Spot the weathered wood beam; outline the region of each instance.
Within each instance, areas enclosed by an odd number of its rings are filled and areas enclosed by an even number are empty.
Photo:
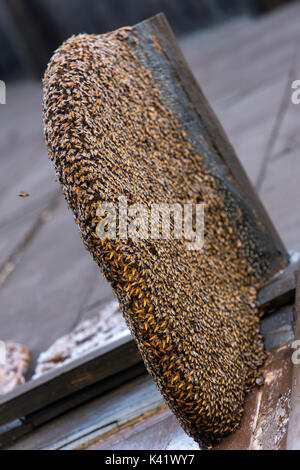
[[[85,403],[106,393],[143,374],[147,374],[143,361],[129,368],[79,391],[70,395],[28,415],[0,427],[0,448],[11,445],[20,438],[35,430],[44,424]]]
[[[99,348],[83,357],[44,375],[40,379],[33,380],[0,398],[0,425],[8,423],[16,419],[35,412],[44,408],[62,399],[99,382],[104,382],[115,375],[141,363],[142,359],[133,340],[129,334],[124,337],[111,343],[105,347]],[[123,375],[123,381],[126,381]]]
[[[294,303],[295,299],[296,285],[296,279],[299,266],[297,262],[289,265],[286,269],[273,279],[273,280],[262,287],[258,294],[257,304],[260,310],[265,313],[270,313],[283,306],[290,303]]]

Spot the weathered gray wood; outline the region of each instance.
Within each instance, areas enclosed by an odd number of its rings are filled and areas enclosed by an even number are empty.
[[[44,375],[40,378],[30,382],[5,395],[0,398],[0,425],[5,424],[16,419],[32,413],[85,388],[125,370],[142,362],[141,357],[134,342],[130,336],[125,336],[105,347],[95,350],[79,359],[60,368],[60,370],[55,370]]]
[[[5,446],[11,445],[26,434],[31,433],[34,429],[33,424],[29,422],[25,423],[20,419],[16,420],[5,425],[0,427],[1,431],[0,436],[0,450]]]
[[[260,310],[266,313],[274,311],[282,306],[290,303],[294,303],[295,299],[296,282],[296,278],[298,270],[298,262],[296,262],[291,264],[282,272],[277,276],[270,282],[263,286],[258,293],[257,304]]]
[[[116,429],[124,423],[160,406],[164,403],[162,398],[151,378],[147,375],[143,375],[111,392],[106,394],[91,401],[82,406],[71,411],[35,431],[28,436],[21,439],[9,448],[13,450],[22,449],[50,449],[73,448],[81,444],[82,440],[88,441],[97,438],[109,430]]]
[[[112,290],[111,286],[99,270],[95,276],[90,292],[82,309],[79,316],[75,319],[75,324],[93,317],[94,315],[98,314],[102,307],[108,302],[115,298],[114,294]],[[111,331],[112,336],[114,331]]]
[[[138,422],[128,426],[121,430],[112,434],[106,438],[101,438],[97,441],[88,445],[87,450],[147,450],[151,451],[166,450],[190,450],[197,451],[201,450],[196,442],[183,431],[176,418],[169,409],[165,408],[156,412],[150,416],[138,421]]]
[[[217,450],[232,450],[263,449],[284,450],[286,444],[287,422],[289,415],[289,401],[292,370],[290,358],[291,351],[287,345],[278,349],[270,354],[265,372],[265,383],[262,387],[254,389],[247,397],[244,414],[239,429],[224,439],[221,443],[213,448]],[[142,419],[135,423],[128,423],[127,427],[118,431],[116,430],[106,437],[101,435],[92,442],[83,438],[81,446],[90,450],[140,450],[144,449],[151,450],[178,450],[199,449],[198,445],[187,436],[170,410],[162,410],[156,412],[151,416]]]
[[[44,424],[89,401],[94,398],[99,396],[145,373],[145,367],[142,361],[134,366],[124,370],[114,375],[72,394],[64,399],[59,400],[37,411],[12,422],[6,425],[0,427],[0,448],[11,445],[20,438],[35,430]]]
[[[263,335],[265,348],[268,351],[273,350],[287,343],[291,342],[294,338],[294,304],[289,304],[281,308],[272,314],[267,316],[262,319],[260,327],[261,334]]]

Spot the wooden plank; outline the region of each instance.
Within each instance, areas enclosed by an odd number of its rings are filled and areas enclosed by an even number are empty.
[[[82,443],[92,441],[102,435],[112,430],[116,430],[124,424],[143,415],[151,410],[155,410],[164,404],[163,398],[158,391],[153,381],[149,375],[142,375],[110,392],[92,400],[81,406],[72,410],[60,417],[46,424],[19,440],[8,448],[11,450],[22,450],[55,449],[74,448]]]
[[[262,336],[263,334],[265,349],[268,351],[276,349],[286,343],[291,342],[294,338],[294,304],[289,304],[282,307],[271,315],[266,316],[261,320],[260,329]]]
[[[4,447],[12,444],[20,438],[29,433],[33,431],[34,429],[33,425],[29,422],[25,423],[22,420],[18,419],[12,422],[11,422],[4,426],[0,426],[1,431],[0,432],[0,450]]]
[[[73,376],[75,381],[78,374],[88,378],[82,385],[82,387],[89,387],[91,378],[88,375],[90,355],[83,358],[79,361],[75,361],[51,373],[20,388],[15,392],[9,396],[4,397],[0,403],[0,423],[2,423],[1,419],[5,419],[5,412],[3,417],[3,410],[14,408],[16,414],[11,415],[5,420],[17,418],[26,414],[31,414],[28,418],[28,422],[33,422],[37,425],[60,414],[63,410],[67,410],[77,404],[84,401],[88,398],[92,397],[94,392],[97,393],[103,389],[103,384],[98,385],[91,390],[87,390],[74,398],[74,392],[77,388],[65,388],[65,383],[66,379],[65,374],[66,369]],[[286,292],[289,292],[289,301],[291,298],[291,288],[297,267],[297,264],[291,266],[282,274],[276,279],[262,290],[259,297],[261,304],[269,307],[272,302],[271,295],[276,296],[273,300],[277,306],[282,304],[284,299],[286,299]],[[36,395],[39,395],[41,386],[45,386],[49,383],[50,385],[47,394],[51,391],[51,398],[42,403],[36,403]],[[58,403],[57,395],[53,396],[52,388],[55,387],[59,391],[63,388],[65,393],[64,397],[69,396],[68,400]],[[98,357],[99,366],[105,359],[102,348],[90,354],[95,358]],[[29,407],[25,413],[24,407],[18,408],[18,399],[23,400],[23,393],[25,393],[26,402]],[[125,340],[136,350],[135,342],[128,335]],[[125,370],[130,365],[131,361],[130,356],[125,363]],[[270,328],[265,328],[264,335],[267,336],[270,332]],[[116,343],[109,346],[113,349]],[[80,372],[76,370],[81,365]],[[32,402],[36,408],[32,409]],[[136,355],[132,356],[136,361]],[[87,369],[85,371],[85,360]],[[31,413],[36,410],[35,414]]]
[[[11,445],[22,437],[35,430],[46,423],[87,402],[133,379],[145,373],[145,367],[142,361],[136,365],[94,384],[68,396],[64,399],[59,400],[37,411],[3,426],[0,426],[0,448]]]
[[[260,310],[265,313],[272,312],[286,304],[293,303],[295,299],[296,279],[297,274],[298,270],[298,262],[294,262],[289,265],[286,269],[277,276],[270,282],[263,286],[258,293],[257,304]]]
[[[29,382],[6,395],[0,398],[0,425],[4,424],[39,410],[67,396],[127,369],[131,366],[141,363],[142,359],[138,352],[136,345],[130,336],[125,336],[103,348],[95,350],[81,358],[60,368],[59,372],[55,370],[46,374],[40,378],[33,381]]]
[[[269,265],[264,275],[266,279],[270,277],[287,265],[288,255],[272,223],[239,161],[220,124],[199,87],[182,54],[163,14],[160,14],[134,27],[135,31],[139,38],[137,49],[143,60],[152,71],[155,81],[164,97],[182,124],[189,123],[185,128],[189,139],[203,157],[204,165],[214,174],[216,181],[222,178],[222,184],[226,184],[232,194],[240,193],[239,205],[251,221],[256,236],[248,235],[253,243],[257,244],[257,251],[262,249]],[[199,134],[208,143],[206,148],[202,138],[200,143]]]
[[[286,446],[287,427],[289,418],[291,385],[292,381],[292,365],[290,360],[291,350],[288,343],[274,351],[269,356],[264,372],[264,385],[249,394],[246,403],[246,409],[241,424],[241,428],[234,433],[223,440],[216,448],[222,450],[228,449],[229,450],[237,449],[248,450],[284,450]]]
[[[175,417],[167,407],[149,416],[144,417],[136,423],[130,424],[119,431],[107,436],[100,436],[100,440],[83,447],[87,450],[153,450],[190,450],[199,451],[199,445],[183,431]]]
[[[245,410],[240,428],[234,433],[225,438],[222,442],[214,447],[215,450],[279,449],[284,449],[286,445],[287,424],[289,416],[289,404],[292,370],[290,358],[291,351],[288,344],[271,353],[264,371],[265,382],[263,386],[254,390],[247,396]],[[81,447],[90,450],[172,450],[199,450],[199,446],[192,439],[187,436],[170,410],[166,409],[157,412],[151,416],[147,417],[120,430],[116,429],[109,434],[100,436],[92,442],[87,441],[85,446],[82,442]]]

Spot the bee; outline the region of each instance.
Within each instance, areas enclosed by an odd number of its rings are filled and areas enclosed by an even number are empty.
[[[25,198],[30,196],[30,194],[26,192],[20,192],[19,195],[19,197]]]

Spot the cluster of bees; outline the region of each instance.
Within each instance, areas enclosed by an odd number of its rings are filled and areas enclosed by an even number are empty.
[[[265,358],[262,338],[259,333],[259,316],[255,305],[256,293],[249,260],[245,257],[238,233],[225,210],[223,200],[216,189],[214,178],[205,170],[201,156],[195,152],[182,126],[165,103],[151,73],[136,56],[138,40],[130,27],[100,36],[83,34],[69,38],[54,54],[45,73],[43,106],[45,135],[50,157],[53,161],[66,198],[78,225],[85,245],[114,289],[127,323],[136,341],[147,368],[165,399],[187,433],[202,445],[209,446],[237,428],[242,415],[245,395],[261,378],[260,368]],[[188,251],[185,239],[99,239],[95,229],[101,218],[97,216],[97,208],[106,201],[117,205],[118,196],[126,196],[129,203],[141,203],[149,207],[153,203],[190,203],[203,202],[205,206],[205,241],[202,250]]]

